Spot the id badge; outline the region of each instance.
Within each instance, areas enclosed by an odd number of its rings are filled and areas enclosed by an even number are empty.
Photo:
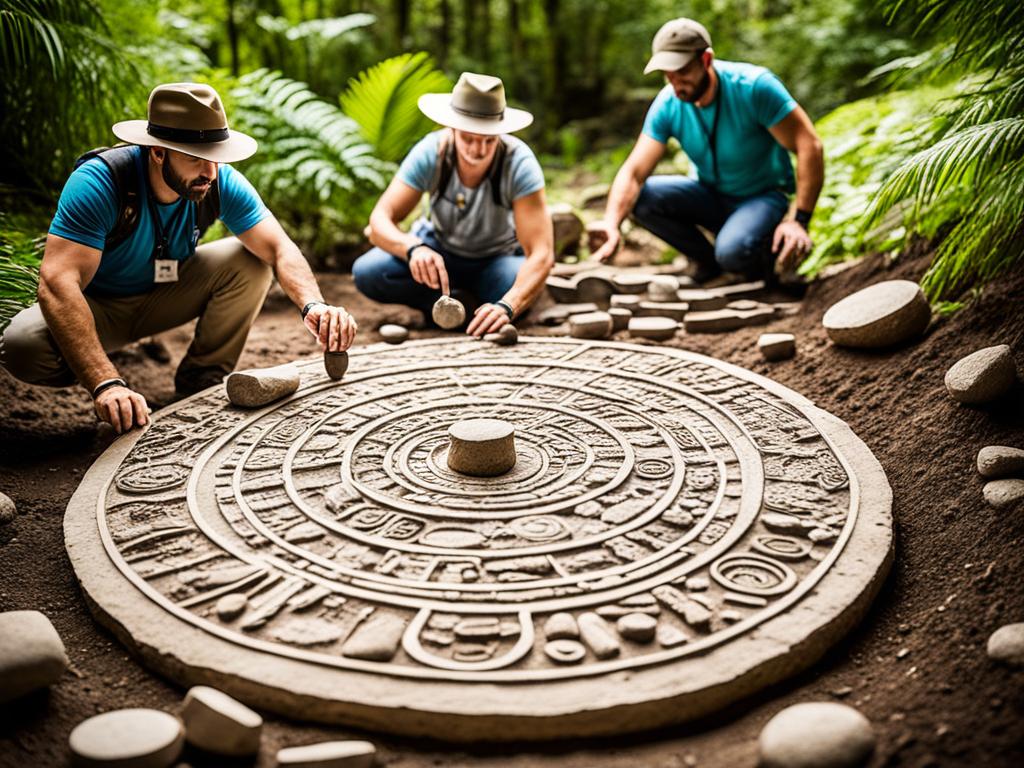
[[[173,259],[154,259],[154,283],[170,283],[178,281],[178,261]]]

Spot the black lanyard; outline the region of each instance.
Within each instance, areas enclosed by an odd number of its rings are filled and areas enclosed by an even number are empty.
[[[716,148],[718,123],[722,105],[719,92],[716,97],[715,114],[712,123],[710,134],[699,111],[695,114],[708,143],[709,149],[712,157],[715,180],[715,184],[719,185],[721,181],[719,173],[717,153]]]
[[[152,256],[154,260],[167,258],[169,248],[167,232],[173,231],[181,214],[188,209],[188,199],[179,198],[178,208],[174,211],[165,231],[160,215],[151,191],[146,195],[155,234],[155,241]]]

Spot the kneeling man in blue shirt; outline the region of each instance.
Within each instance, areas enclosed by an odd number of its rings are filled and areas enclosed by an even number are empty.
[[[694,20],[681,18],[665,23],[653,39],[653,55],[644,72],[662,71],[668,83],[650,106],[639,140],[615,177],[608,199],[602,228],[591,241],[595,256],[602,261],[610,260],[621,242],[620,225],[631,210],[634,220],[697,263],[696,281],[708,282],[724,271],[752,278],[771,278],[776,260],[780,269],[789,269],[810,252],[811,241],[806,231],[824,179],[823,147],[808,116],[773,73],[763,67],[728,61],[715,61],[708,30]],[[695,177],[650,176],[663,154],[670,136],[677,139],[696,171]],[[795,215],[788,219],[789,195],[796,191]],[[796,180],[788,152],[797,154]],[[715,235],[713,245],[698,227]]]
[[[40,271],[38,302],[14,317],[0,341],[0,364],[17,378],[36,385],[69,386],[77,380],[92,394],[97,415],[120,433],[148,423],[148,403],[122,379],[107,354],[131,342],[199,318],[194,338],[175,375],[176,394],[183,397],[219,383],[237,364],[251,325],[262,305],[274,275],[289,298],[300,309],[303,323],[325,350],[340,351],[351,346],[358,325],[344,309],[326,304],[309,264],[243,175],[226,163],[243,160],[256,152],[256,140],[229,129],[221,102],[214,89],[199,83],[160,85],[150,95],[147,119],[116,123],[112,132],[130,145],[107,150],[79,165],[64,186],[49,232]],[[235,236],[197,246],[203,228],[219,217]]]

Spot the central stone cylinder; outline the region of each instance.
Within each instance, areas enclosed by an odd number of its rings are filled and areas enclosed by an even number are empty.
[[[491,477],[504,474],[515,466],[516,456],[514,440],[515,428],[511,423],[498,419],[480,418],[459,421],[449,427],[450,444],[447,458],[447,462],[450,469],[461,474],[480,477]]]

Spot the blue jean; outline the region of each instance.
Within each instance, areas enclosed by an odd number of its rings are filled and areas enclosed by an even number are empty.
[[[364,295],[378,302],[404,304],[423,311],[429,323],[433,306],[441,292],[413,280],[407,261],[379,248],[373,248],[355,260],[352,269],[355,285]],[[447,252],[441,247],[432,228],[420,226],[413,231],[427,245],[443,256],[451,289],[470,292],[482,303],[492,303],[501,299],[513,284],[526,258],[521,247],[516,252],[485,258],[465,258]]]
[[[773,232],[788,210],[788,200],[782,190],[773,190],[749,197],[737,197],[724,194],[707,184],[682,176],[652,176],[643,186],[633,211],[633,217],[636,222],[698,263],[705,274],[717,269],[742,274],[752,279],[771,275],[775,255],[770,251]],[[714,246],[698,229],[698,225],[716,234]]]

